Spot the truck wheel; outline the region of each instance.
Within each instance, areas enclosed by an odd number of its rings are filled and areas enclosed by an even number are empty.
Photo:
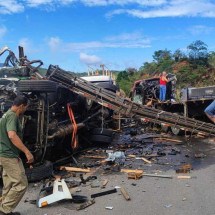
[[[92,135],[90,139],[91,141],[95,143],[99,143],[108,144],[112,142],[112,137],[103,135]]]
[[[27,177],[29,182],[34,182],[39,181],[43,179],[48,178],[51,176],[52,176],[53,170],[53,166],[52,162],[47,161],[45,162],[41,165],[36,166],[31,169],[29,168],[25,170],[26,174]]]
[[[18,84],[18,91],[23,92],[36,92],[47,93],[56,92],[57,88],[57,83],[54,82],[49,80],[20,80]]]
[[[171,126],[171,130],[174,135],[178,135],[179,136],[184,135],[184,130],[181,130],[181,129],[174,126]]]
[[[112,137],[113,133],[113,131],[109,129],[101,128],[95,128],[92,130],[92,134],[95,135],[102,135]]]

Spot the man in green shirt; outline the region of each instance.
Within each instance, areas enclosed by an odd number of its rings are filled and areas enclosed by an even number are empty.
[[[12,107],[4,114],[0,120],[0,165],[3,170],[2,174],[3,184],[2,197],[2,201],[0,204],[0,215],[20,215],[20,212],[12,212],[21,200],[27,188],[28,184],[24,169],[23,164],[19,156],[20,151],[24,153],[27,159],[27,163],[31,164],[34,160],[33,156],[31,153],[23,143],[22,140],[22,129],[19,117],[21,115],[25,112],[27,108],[28,102],[27,98],[23,96],[17,96],[14,101]]]

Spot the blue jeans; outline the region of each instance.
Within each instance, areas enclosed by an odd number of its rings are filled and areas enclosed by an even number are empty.
[[[165,101],[166,97],[166,85],[160,85],[160,98],[159,96],[160,101]]]
[[[211,116],[215,116],[215,100],[208,106],[207,107],[204,111],[206,113]]]

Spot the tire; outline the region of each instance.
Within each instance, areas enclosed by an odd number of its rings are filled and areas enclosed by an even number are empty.
[[[47,162],[43,162],[45,163],[39,166],[37,166],[31,169],[27,168],[25,172],[29,182],[34,182],[39,181],[43,179],[48,178],[51,176],[52,176],[53,170],[53,166],[52,162],[46,161]]]
[[[175,127],[176,126],[171,126],[171,130],[174,135],[180,136],[184,135],[184,131],[179,128]]]
[[[112,142],[112,137],[103,135],[92,135],[90,139],[92,142],[97,143],[101,143],[108,144]]]
[[[112,137],[113,133],[113,131],[109,129],[101,128],[95,128],[92,130],[92,134],[95,135],[102,135]]]
[[[20,80],[18,84],[18,91],[23,92],[36,92],[47,93],[56,92],[57,88],[57,83],[54,82],[49,80]]]

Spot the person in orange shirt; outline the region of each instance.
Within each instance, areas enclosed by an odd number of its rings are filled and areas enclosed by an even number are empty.
[[[168,81],[168,80],[167,76],[166,71],[163,71],[160,77],[160,95],[159,97],[160,101],[165,101],[166,97],[166,85]]]

